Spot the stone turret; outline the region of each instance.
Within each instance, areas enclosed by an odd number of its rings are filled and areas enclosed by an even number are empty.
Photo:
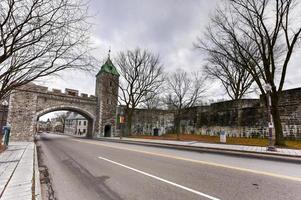
[[[102,136],[109,137],[113,136],[115,132],[116,128],[116,114],[118,94],[119,74],[117,70],[111,60],[109,56],[106,62],[102,66],[100,70],[96,76],[96,80],[95,95],[97,98],[97,113],[95,127],[96,137]]]

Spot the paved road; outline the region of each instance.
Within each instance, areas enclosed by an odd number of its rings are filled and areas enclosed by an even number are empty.
[[[97,200],[101,199],[110,200],[128,199],[132,200],[165,199],[179,200],[198,199],[226,199],[233,200],[262,199],[301,200],[301,166],[297,164],[236,157],[206,153],[201,153],[135,145],[106,142],[48,134],[42,134],[39,140],[42,151],[42,158],[48,167],[56,197],[60,200]]]

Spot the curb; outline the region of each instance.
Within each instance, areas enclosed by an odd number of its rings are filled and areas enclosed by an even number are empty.
[[[140,145],[145,146],[152,146],[165,148],[169,148],[181,150],[186,150],[198,152],[206,152],[211,153],[228,155],[240,157],[245,157],[261,159],[277,161],[289,162],[301,164],[301,156],[285,155],[281,155],[273,153],[260,153],[249,151],[232,150],[226,149],[215,148],[207,147],[197,147],[185,145],[171,144],[153,142],[135,141],[128,140],[124,139],[119,140],[121,139],[100,138],[94,138],[95,140],[112,142],[119,143],[123,143]]]
[[[41,186],[40,181],[40,174],[38,165],[38,161],[37,157],[38,157],[37,151],[36,144],[34,144],[34,171],[33,169],[34,173],[34,192],[33,190],[34,194],[34,199],[37,200],[42,200]]]

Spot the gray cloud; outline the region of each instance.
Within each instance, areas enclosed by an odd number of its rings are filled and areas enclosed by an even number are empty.
[[[198,35],[200,36],[208,22],[210,13],[214,11],[216,4],[221,0],[148,0],[91,0],[90,12],[94,16],[92,22],[94,23],[92,41],[96,47],[95,56],[101,59],[105,59],[109,48],[111,45],[113,58],[120,51],[137,47],[146,48],[156,53],[159,53],[162,61],[167,71],[172,71],[178,68],[184,68],[187,70],[196,70],[201,68],[203,60],[199,53],[194,50],[192,45]],[[62,74],[62,78],[51,78],[42,84],[50,85],[48,87],[64,88],[66,87],[73,88],[93,94],[95,84],[94,75],[84,74],[80,72],[66,72]],[[301,51],[296,52],[290,63],[287,79],[286,88],[296,87],[300,86],[301,80],[301,61],[300,57]],[[208,95],[213,97],[218,96],[222,96],[223,92],[214,84]]]

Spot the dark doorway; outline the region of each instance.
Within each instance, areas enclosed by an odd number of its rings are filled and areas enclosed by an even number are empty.
[[[111,125],[105,125],[104,132],[104,137],[111,137]]]
[[[153,135],[155,136],[159,136],[159,129],[157,128],[156,127],[153,131]]]

